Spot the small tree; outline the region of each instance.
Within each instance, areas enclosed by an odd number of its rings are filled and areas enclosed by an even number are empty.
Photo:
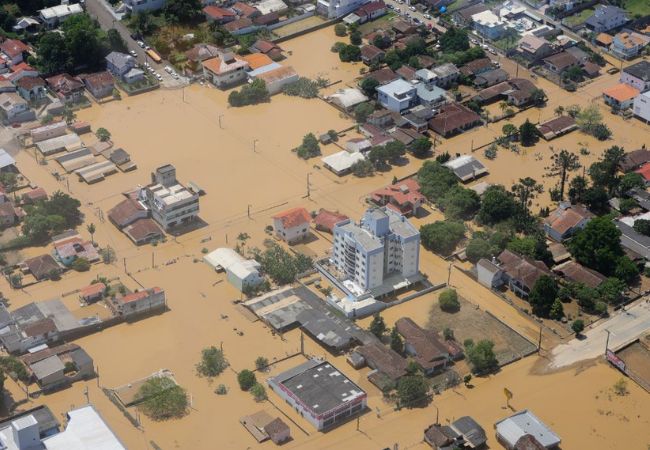
[[[444,328],[443,332],[443,336],[445,340],[455,340],[453,329],[449,328]]]
[[[560,320],[564,315],[563,307],[562,303],[559,298],[556,298],[553,303],[550,310],[549,317],[552,319],[556,320]]]
[[[413,407],[426,402],[429,389],[429,385],[428,384],[422,375],[408,375],[399,379],[397,386],[397,395],[400,406]]]
[[[355,118],[357,122],[362,124],[366,122],[368,116],[373,113],[374,109],[374,105],[370,102],[366,102],[360,104],[356,106],[354,112]]]
[[[255,361],[255,365],[257,370],[261,371],[266,370],[269,364],[269,363],[268,359],[262,356],[259,356]]]
[[[482,340],[475,344],[471,341],[465,343],[465,352],[472,367],[472,372],[479,375],[489,373],[497,369],[498,367],[498,363],[493,349],[495,344],[489,340]]]
[[[102,142],[106,142],[107,141],[111,138],[111,133],[105,128],[101,127],[97,129],[95,135],[96,133],[97,138]]]
[[[584,331],[585,326],[583,320],[579,319],[577,319],[571,324],[571,328],[574,333],[578,336]]]
[[[446,312],[456,312],[460,310],[460,303],[456,291],[453,289],[445,289],[439,296],[439,304],[441,309]]]
[[[188,396],[185,390],[166,377],[153,377],[144,383],[139,390],[137,396],[143,400],[138,407],[144,414],[154,420],[163,420],[181,417],[186,414],[188,407]]]
[[[620,378],[613,386],[613,390],[616,395],[620,396],[624,396],[628,394],[629,392],[627,389],[627,382],[624,378]]]
[[[360,31],[356,30],[350,33],[350,42],[351,44],[356,46],[361,45],[362,41],[362,36]]]
[[[535,144],[539,139],[536,127],[527,119],[519,128],[519,134],[521,145],[526,146],[531,146]]]
[[[409,148],[413,155],[417,157],[422,158],[427,156],[432,146],[432,142],[428,138],[424,137],[425,138],[418,138],[412,142]]]
[[[251,394],[252,394],[257,402],[259,402],[263,401],[267,399],[267,394],[265,389],[263,385],[259,383],[255,383],[250,389]]]
[[[464,376],[463,381],[466,387],[467,386],[468,386],[472,379],[472,375],[470,374],[468,374]]]
[[[334,28],[335,34],[336,36],[341,37],[345,36],[347,34],[347,30],[345,24],[341,23],[337,23]]]
[[[87,259],[82,257],[78,257],[73,261],[71,266],[73,270],[80,272],[84,272],[89,270],[90,268],[90,263]]]
[[[240,387],[243,391],[247,391],[251,389],[257,382],[255,374],[251,371],[247,369],[243,369],[238,375],[238,382]]]
[[[96,232],[96,228],[94,224],[93,223],[89,223],[86,228],[89,233],[91,236],[91,241],[94,246],[94,233]]]
[[[377,337],[381,339],[387,330],[387,328],[383,318],[380,314],[375,314],[369,326],[368,330]]]
[[[390,339],[390,345],[391,349],[400,354],[402,354],[404,350],[404,344],[403,340],[396,327],[391,330]]]
[[[214,377],[219,375],[227,368],[229,364],[224,355],[222,350],[214,346],[202,349],[201,360],[196,366],[197,371],[201,376],[210,377]]]

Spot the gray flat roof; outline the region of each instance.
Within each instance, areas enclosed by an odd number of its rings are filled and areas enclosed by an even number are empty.
[[[312,360],[268,380],[271,382],[282,385],[292,393],[303,405],[306,409],[317,415],[323,414],[348,402],[367,394],[327,361]]]
[[[65,367],[61,360],[58,356],[54,355],[30,365],[30,367],[36,378],[40,380],[59,371],[63,371]]]

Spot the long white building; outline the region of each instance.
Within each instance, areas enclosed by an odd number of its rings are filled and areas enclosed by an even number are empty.
[[[368,209],[363,218],[357,225],[349,219],[339,223],[334,228],[334,245],[332,255],[332,262],[338,271],[361,293],[381,286],[387,278],[395,275],[407,278],[417,275],[419,271],[419,253],[420,233],[405,217],[391,209],[385,207]]]
[[[330,19],[342,17],[355,10],[365,4],[370,2],[370,0],[318,0],[317,5],[317,12],[322,15]]]

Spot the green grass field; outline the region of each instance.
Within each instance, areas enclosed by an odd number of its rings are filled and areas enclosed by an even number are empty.
[[[377,19],[363,24],[359,26],[359,31],[364,35],[372,32],[379,29],[385,30],[386,29],[390,29],[391,26],[390,23],[397,15],[392,11]]]
[[[574,15],[566,17],[563,21],[566,25],[571,27],[579,25],[585,22],[589,17],[593,15],[594,9],[588,8]]]
[[[650,0],[626,0],[624,3],[624,9],[628,11],[633,17],[642,17],[650,14]]]

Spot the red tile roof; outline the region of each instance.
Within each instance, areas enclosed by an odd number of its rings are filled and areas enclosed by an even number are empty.
[[[33,201],[35,201],[41,199],[47,199],[48,195],[44,188],[40,187],[34,189],[23,194],[23,197],[26,197]]]
[[[307,223],[311,222],[311,217],[305,208],[297,207],[278,214],[272,217],[273,219],[277,219],[281,221],[282,225],[285,229],[292,228]]]
[[[650,164],[645,163],[640,169],[639,169],[634,172],[638,173],[643,176],[643,177],[646,181],[650,181]]]
[[[246,17],[259,13],[258,9],[252,6],[242,2],[237,2],[232,5],[232,9],[233,9],[238,12],[243,16]]]
[[[369,15],[375,12],[385,8],[386,6],[383,0],[378,0],[364,5],[357,9],[356,13],[358,16]]]
[[[81,289],[79,292],[81,297],[84,298],[94,297],[104,292],[106,288],[105,284],[101,282],[98,282]]]
[[[639,90],[625,83],[621,83],[607,89],[603,90],[603,95],[610,97],[619,102],[624,102],[633,99],[639,95]]]
[[[230,32],[233,32],[252,26],[253,24],[252,20],[246,17],[242,17],[242,18],[235,20],[224,25],[224,28]]]
[[[204,13],[211,18],[216,20],[220,20],[231,17],[236,17],[236,13],[228,9],[223,8],[212,5],[209,5],[202,9]]]
[[[148,297],[152,294],[158,293],[162,291],[160,287],[153,287],[153,288],[137,292],[131,293],[119,298],[120,303],[128,303],[138,301]]]
[[[19,79],[16,83],[18,87],[29,90],[35,87],[45,87],[45,82],[42,78],[38,77],[28,77],[26,76]]]
[[[579,224],[584,219],[593,217],[593,214],[582,207],[577,205],[566,208],[559,208],[552,212],[544,221],[548,226],[561,235],[563,235],[568,231]]]
[[[275,49],[280,49],[280,47],[273,43],[268,41],[262,40],[258,40],[254,43],[253,47],[257,49],[259,52],[264,53],[268,53]]]
[[[0,50],[7,55],[12,58],[22,53],[27,52],[29,48],[26,44],[19,40],[11,39],[6,39],[0,46]]]
[[[342,214],[321,208],[318,214],[314,219],[314,223],[316,226],[318,228],[331,233],[336,223],[343,221],[348,219],[348,217]]]
[[[420,192],[420,184],[414,179],[410,178],[377,190],[371,193],[370,196],[372,200],[380,204],[392,203],[401,207],[408,204],[414,205],[425,201],[425,197]]]

